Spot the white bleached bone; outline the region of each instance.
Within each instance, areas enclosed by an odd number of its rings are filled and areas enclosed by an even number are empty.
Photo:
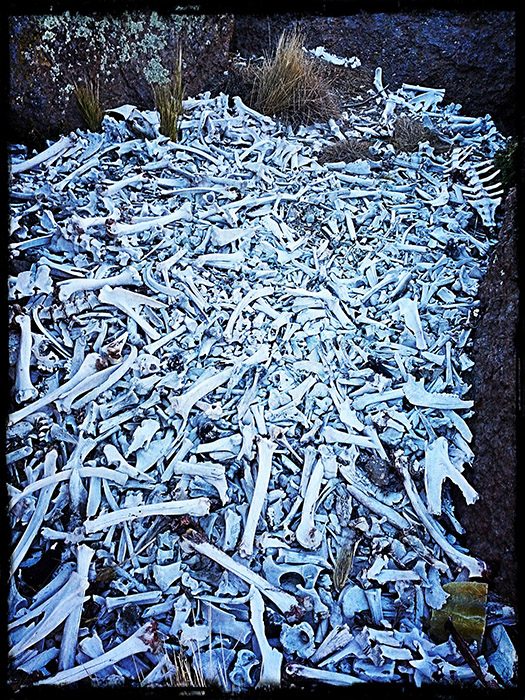
[[[114,221],[108,221],[107,226],[107,230],[111,235],[118,236],[134,234],[143,232],[155,227],[163,227],[170,223],[181,220],[186,221],[191,221],[192,215],[191,205],[187,200],[181,207],[172,213],[161,216],[150,218],[133,223],[127,224]]]
[[[144,295],[128,291],[121,287],[115,288],[105,285],[99,293],[98,297],[101,302],[115,306],[131,318],[145,331],[149,338],[153,341],[159,340],[161,336],[159,332],[151,326],[149,322],[138,312],[137,307],[143,304],[157,308],[164,308],[165,304],[155,299],[150,298]]]
[[[265,633],[263,617],[265,605],[261,595],[258,589],[252,585],[250,591],[250,608],[251,614],[250,621],[254,631],[261,655],[261,668],[260,675],[257,687],[262,687],[280,686],[281,682],[281,670],[283,658],[283,654],[269,644]]]
[[[244,557],[248,557],[252,555],[253,551],[253,546],[256,528],[259,520],[266,497],[271,474],[272,458],[274,452],[277,447],[276,443],[266,438],[260,438],[258,442],[258,468],[255,486],[252,496],[244,530],[239,547],[239,554]]]
[[[134,431],[131,443],[125,455],[126,458],[139,449],[144,447],[147,448],[153,437],[160,428],[161,427],[159,421],[155,419],[148,418],[143,420],[138,428]]]
[[[11,174],[17,174],[38,166],[54,157],[59,155],[75,144],[78,139],[77,135],[73,132],[67,136],[62,136],[59,140],[37,155],[21,163],[16,163],[11,166]]]
[[[352,640],[352,634],[347,624],[343,624],[341,625],[336,625],[325,638],[313,655],[310,658],[310,662],[315,665],[324,659],[343,648],[345,646]]]
[[[99,353],[89,353],[84,359],[81,365],[75,374],[61,386],[42,397],[31,404],[9,415],[9,422],[11,425],[27,417],[56,400],[65,396],[69,391],[73,389],[85,379],[91,376],[96,370],[97,365],[102,359]]]
[[[469,408],[473,406],[473,401],[463,400],[452,394],[436,393],[428,392],[423,385],[423,380],[417,382],[413,377],[409,376],[407,381],[402,387],[403,393],[409,402],[416,406],[432,408],[447,409]]]
[[[229,319],[226,327],[224,333],[225,338],[231,340],[234,326],[239,316],[245,308],[251,304],[252,302],[261,297],[270,295],[274,293],[275,289],[272,286],[259,289],[253,289],[247,293],[243,299],[238,304],[232,313]]]
[[[134,655],[155,650],[158,643],[157,625],[155,621],[149,621],[141,627],[125,641],[98,657],[73,668],[66,669],[50,677],[37,682],[37,685],[60,685],[74,683],[96,674],[110,666],[115,666],[120,662]]]
[[[365,682],[365,681],[349,674],[340,672],[330,671],[304,666],[293,662],[286,667],[286,674],[292,678],[301,678],[309,680],[318,681],[332,685],[341,686],[349,686]]]
[[[429,512],[434,515],[440,515],[442,510],[441,505],[441,494],[443,481],[448,478],[452,481],[462,490],[466,501],[469,505],[475,502],[479,495],[459,470],[450,460],[448,450],[448,443],[445,437],[439,437],[426,447],[424,464],[425,472],[424,480]]]
[[[204,542],[196,542],[187,539],[185,540],[191,548],[213,560],[221,566],[256,588],[271,601],[285,614],[292,612],[299,607],[298,600],[292,595],[276,588],[270,584],[261,576],[253,571],[248,567],[235,560],[210,543]]]
[[[234,253],[211,253],[202,255],[197,258],[194,263],[197,268],[204,267],[213,267],[225,270],[238,269],[245,258],[245,254],[241,251],[237,251]]]
[[[41,490],[39,495],[37,504],[29,522],[24,532],[18,541],[11,556],[10,571],[12,575],[18,568],[38,533],[47,512],[55,485],[53,484]],[[58,455],[57,450],[50,450],[46,455],[44,459],[44,477],[50,477],[55,474]]]
[[[97,397],[101,395],[120,380],[128,371],[132,367],[138,352],[136,347],[132,346],[129,353],[121,363],[117,365],[113,365],[113,371],[108,373],[107,378],[99,384],[98,380],[94,381],[95,385],[93,389],[80,398],[73,400],[70,394],[63,397],[67,402],[63,405],[70,406],[75,410],[80,408],[93,402]],[[79,390],[80,384],[71,391],[75,391],[75,397],[87,389],[85,383],[82,387],[82,392],[77,392],[77,387]],[[99,372],[99,377],[103,379],[106,375],[102,376]]]
[[[90,534],[124,522],[128,522],[136,519],[154,516],[175,516],[187,514],[194,516],[203,516],[209,514],[210,504],[209,498],[204,497],[199,498],[162,502],[123,508],[113,512],[107,513],[98,517],[93,520],[86,520],[85,525],[86,534]]]
[[[438,528],[427,511],[411,478],[408,467],[408,459],[401,457],[397,460],[403,476],[405,489],[413,508],[423,524],[431,536],[437,543],[448,557],[460,568],[466,568],[471,577],[482,577],[486,569],[486,565],[480,560],[464,553],[456,549],[445,537]]]
[[[397,301],[399,308],[404,318],[405,325],[415,336],[417,349],[426,350],[428,346],[425,337],[422,326],[417,304],[415,300],[405,297],[403,297]]]
[[[34,399],[38,396],[38,392],[32,383],[30,375],[30,367],[32,343],[31,322],[30,316],[26,314],[21,314],[15,318],[20,328],[20,336],[18,356],[16,365],[15,386],[15,398],[18,403],[22,403]]]
[[[115,286],[122,286],[126,285],[133,286],[139,286],[143,283],[140,274],[136,268],[132,267],[128,267],[119,274],[103,278],[88,278],[69,280],[62,282],[59,286],[59,299],[63,301],[67,300],[74,293],[83,291],[100,289],[106,285]]]
[[[198,380],[183,394],[171,399],[171,402],[174,412],[179,415],[186,421],[193,406],[202,399],[209,393],[213,391],[223,384],[227,382],[231,375],[234,367],[229,367],[207,378]]]
[[[300,521],[295,533],[298,542],[307,549],[318,549],[321,545],[323,537],[322,533],[316,525],[314,516],[319,496],[320,487],[324,474],[324,469],[323,462],[320,458],[316,463],[312,471],[306,490],[303,503]]]

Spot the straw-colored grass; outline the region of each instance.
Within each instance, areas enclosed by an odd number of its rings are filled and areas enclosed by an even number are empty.
[[[160,133],[168,137],[173,141],[177,141],[178,137],[178,133],[179,119],[183,112],[183,104],[182,61],[182,53],[179,48],[175,67],[169,82],[151,85],[154,99],[155,109],[158,111],[160,120]]]
[[[100,130],[104,114],[100,99],[99,84],[99,80],[87,81],[83,84],[75,83],[73,91],[84,120],[89,130],[96,132]]]
[[[438,134],[424,126],[420,120],[407,117],[399,117],[394,124],[394,131],[393,136],[389,139],[398,152],[405,152],[409,153],[418,151],[420,143],[427,141],[434,149],[436,153],[442,153],[448,151],[451,146],[440,138]]]
[[[324,121],[331,117],[337,117],[340,112],[339,101],[336,94],[332,89],[332,82],[316,61],[309,57],[303,49],[304,39],[296,28],[281,33],[274,55],[266,58],[260,66],[254,66],[255,79],[250,102],[255,109],[264,114],[278,117],[294,125],[312,123],[316,121]]]
[[[353,162],[359,160],[377,160],[372,155],[370,151],[371,141],[355,138],[350,138],[343,141],[339,141],[331,145],[325,147],[320,153],[317,160],[322,164],[326,163],[341,162]]]

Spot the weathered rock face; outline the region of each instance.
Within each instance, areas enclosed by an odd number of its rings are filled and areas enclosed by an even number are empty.
[[[153,108],[153,101],[150,83],[166,80],[175,65],[177,43],[181,42],[183,61],[183,76],[187,94],[192,95],[207,89],[215,77],[227,68],[227,55],[233,27],[233,15],[192,15],[176,14],[162,15],[150,11],[105,15],[70,14],[10,17],[10,57],[11,61],[10,138],[41,140],[85,126],[73,92],[74,82],[99,81],[101,103],[105,108],[130,103],[140,108]]]
[[[476,11],[467,13],[432,10],[418,13],[362,13],[333,17],[278,15],[266,17],[242,16],[236,18],[231,49],[246,57],[259,55],[270,50],[276,43],[282,30],[296,23],[305,32],[307,48],[314,48],[321,44],[328,50],[338,55],[349,57],[355,55],[373,71],[379,65],[383,70],[383,82],[395,90],[404,82],[446,89],[445,100],[462,104],[464,114],[471,116],[482,116],[489,113],[503,134],[516,134],[515,53],[515,12]]]
[[[467,477],[480,494],[479,501],[467,507],[459,500],[456,510],[459,519],[466,530],[467,545],[472,553],[486,561],[491,570],[493,590],[501,595],[506,602],[515,605],[517,601],[516,579],[517,571],[515,536],[516,492],[516,462],[517,358],[516,336],[519,294],[518,285],[516,192],[513,188],[505,201],[505,219],[487,271],[479,287],[480,313],[474,332],[472,386],[476,412],[472,422],[474,461],[472,470]]]

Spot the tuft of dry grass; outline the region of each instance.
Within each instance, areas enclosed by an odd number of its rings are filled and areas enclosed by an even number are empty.
[[[444,153],[450,149],[450,145],[439,138],[438,134],[424,126],[420,120],[414,119],[407,117],[399,117],[394,124],[394,134],[389,140],[394,146],[397,151],[410,153],[418,151],[420,143],[427,141],[434,149],[436,153]]]
[[[73,91],[82,115],[88,129],[95,132],[100,130],[104,114],[100,100],[99,83],[98,79],[95,81],[87,81],[83,84],[74,83]]]
[[[273,56],[265,58],[261,65],[253,66],[254,76],[254,83],[250,100],[251,106],[263,114],[279,117],[293,125],[307,124],[339,116],[340,112],[339,100],[333,88],[333,81],[317,62],[310,58],[303,49],[304,38],[297,28],[282,32]]]
[[[173,141],[177,141],[179,120],[183,112],[183,94],[184,90],[182,80],[182,53],[179,47],[177,55],[176,64],[169,82],[151,85],[155,107],[159,114],[160,122],[160,133],[168,137]]]
[[[320,153],[317,160],[322,164],[336,162],[353,162],[359,160],[376,160],[372,155],[370,151],[371,141],[355,138],[350,138],[344,141],[340,141],[324,148]]]

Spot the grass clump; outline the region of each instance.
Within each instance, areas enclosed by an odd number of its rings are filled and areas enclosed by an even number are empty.
[[[254,66],[254,83],[250,100],[251,106],[263,114],[279,117],[295,126],[301,124],[307,124],[338,116],[340,112],[339,100],[332,88],[333,82],[321,68],[319,63],[308,57],[303,48],[303,37],[296,28],[282,32],[273,56],[265,58],[261,65]]]
[[[178,133],[179,119],[183,112],[183,104],[182,61],[182,53],[179,48],[177,56],[176,65],[169,82],[151,85],[154,100],[155,108],[159,114],[160,122],[159,132],[168,137],[173,141],[177,141],[178,137]]]
[[[331,145],[325,147],[320,153],[318,157],[318,162],[322,164],[337,162],[353,162],[359,160],[378,160],[372,156],[370,150],[371,142],[363,139],[353,138],[349,138],[344,141],[340,141]]]
[[[389,140],[398,152],[405,152],[409,153],[419,151],[419,143],[428,142],[433,148],[436,153],[444,153],[450,149],[450,145],[441,139],[437,133],[425,127],[420,120],[407,117],[399,117],[395,122],[393,135]]]
[[[89,130],[96,132],[100,131],[104,114],[100,99],[99,84],[98,80],[94,81],[87,81],[83,84],[74,83],[73,91],[83,118]]]

